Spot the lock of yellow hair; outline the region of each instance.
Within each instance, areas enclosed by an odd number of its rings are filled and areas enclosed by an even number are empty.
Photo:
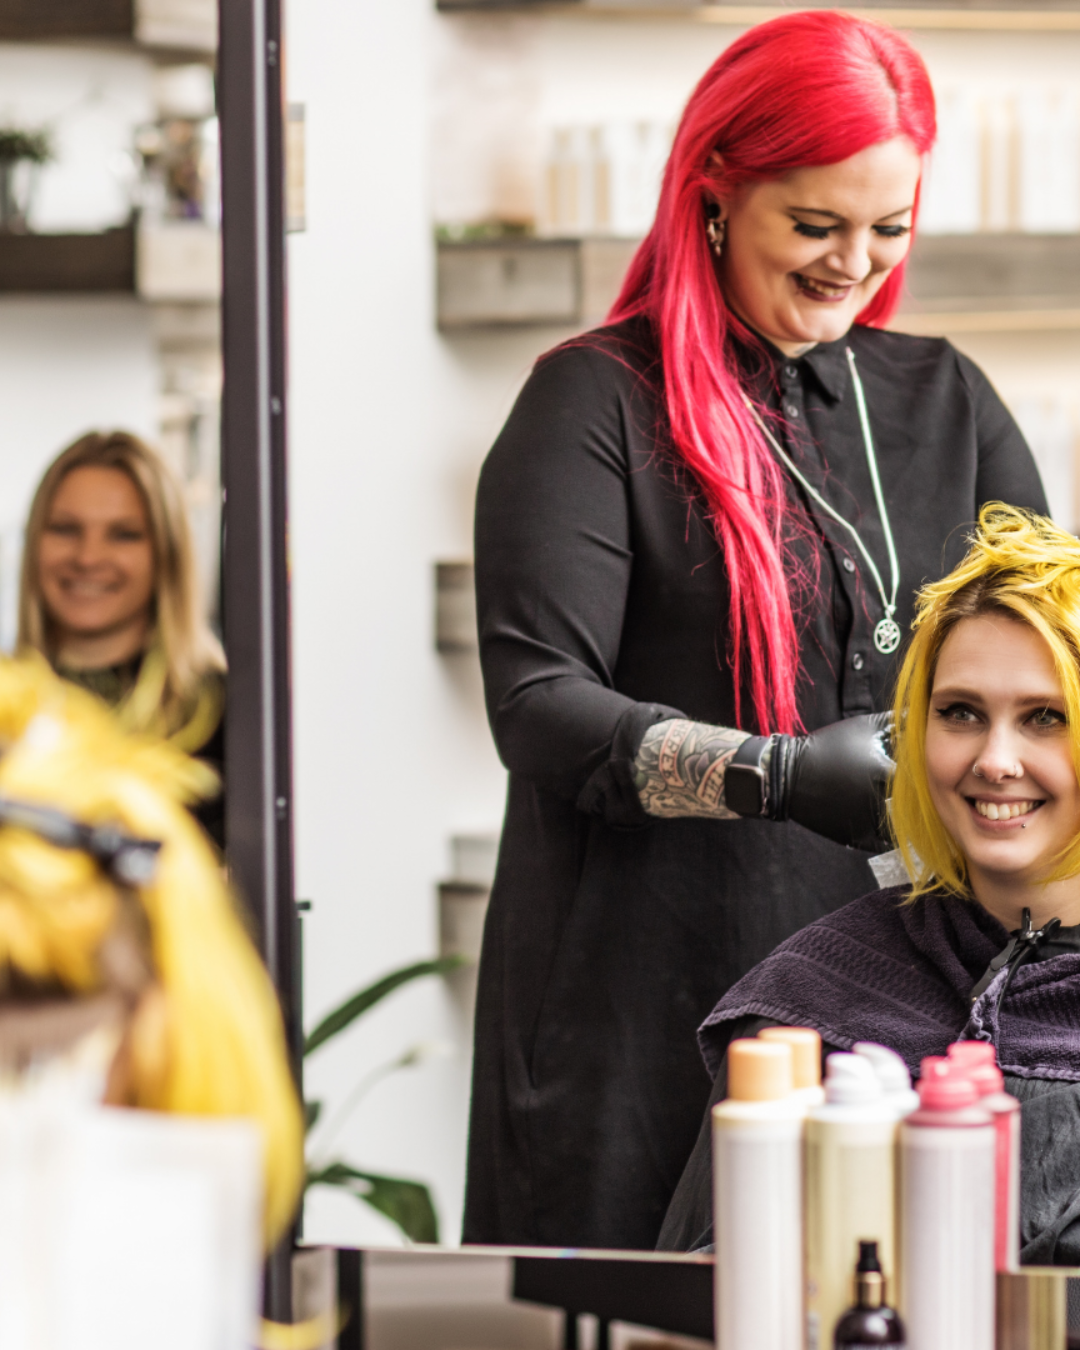
[[[277,997],[225,881],[219,861],[184,805],[213,787],[213,774],[169,745],[124,733],[110,714],[90,696],[56,678],[41,659],[0,661],[0,795],[60,809],[83,823],[115,825],[130,835],[161,841],[155,876],[136,893],[148,937],[154,982],[135,1006],[127,1033],[128,1091],[131,1105],[143,1109],[207,1116],[242,1116],[254,1120],[262,1132],[266,1183],[265,1233],[269,1244],[283,1232],[293,1214],[302,1176],[302,1118],[288,1060]],[[12,978],[52,987],[75,999],[101,988],[100,948],[122,909],[123,897],[115,884],[86,853],[58,848],[22,828],[0,828],[0,971]]]

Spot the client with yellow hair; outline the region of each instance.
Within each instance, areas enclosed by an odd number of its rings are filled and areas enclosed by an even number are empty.
[[[208,1117],[248,1117],[260,1128],[265,1168],[265,1239],[270,1244],[284,1231],[292,1216],[302,1180],[302,1126],[275,992],[247,933],[211,848],[184,806],[212,786],[213,773],[168,744],[125,734],[97,699],[51,674],[40,661],[0,663],[0,1088],[10,1093],[47,1063],[74,1056],[89,1042],[106,1047],[100,1064],[101,1098],[106,1104]]]
[[[731,1041],[777,1022],[816,1028],[825,1052],[850,1050],[860,1040],[887,1044],[918,1074],[923,1057],[942,1054],[958,1038],[992,1043],[1008,1090],[1022,1102],[1021,1261],[1031,1264],[1080,1264],[1080,1183],[1074,1163],[1080,1143],[1080,541],[1045,519],[993,504],[983,509],[966,558],[949,576],[921,591],[913,639],[899,675],[894,704],[896,768],[892,786],[891,825],[910,881],[851,902],[787,940],[727,993],[698,1032],[701,1049],[714,1081],[713,1103],[726,1095],[726,1050]],[[711,1188],[708,1118],[670,1206],[659,1244],[689,1250],[711,1242]]]

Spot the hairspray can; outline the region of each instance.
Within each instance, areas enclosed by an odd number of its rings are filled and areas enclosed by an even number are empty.
[[[777,1026],[762,1029],[758,1034],[759,1039],[779,1041],[791,1046],[793,1058],[794,1093],[809,1107],[820,1105],[825,1099],[821,1070],[821,1038],[818,1032],[810,1028]]]
[[[979,1106],[975,1086],[959,1072],[935,1072],[934,1061],[924,1061],[925,1070],[919,1085],[920,1109],[900,1123],[901,1213],[900,1305],[912,1350],[993,1350],[995,1333],[994,1214],[995,1131],[990,1114]]]
[[[794,1095],[791,1047],[782,1042],[743,1038],[730,1043],[727,1060],[729,1097],[712,1109],[714,1196],[716,1332],[718,1350],[795,1350],[803,1339],[802,1144],[805,1104]]]
[[[948,1048],[948,1058],[970,1078],[979,1094],[979,1105],[993,1116],[996,1135],[995,1174],[995,1267],[1000,1273],[1019,1269],[1021,1107],[1019,1101],[1005,1091],[1003,1074],[997,1065],[994,1047],[988,1042],[967,1041],[955,1043]]]
[[[808,1111],[806,1126],[806,1341],[808,1350],[828,1350],[836,1323],[850,1303],[852,1263],[862,1241],[874,1241],[886,1274],[893,1273],[894,1213],[894,1149],[897,1124],[895,1112],[886,1101],[872,1063],[854,1054],[831,1054],[826,1063],[825,1103]]]

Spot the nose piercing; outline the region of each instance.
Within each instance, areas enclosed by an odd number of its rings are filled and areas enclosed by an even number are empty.
[[[1022,766],[1017,762],[1001,775],[1004,778],[1018,778],[1022,777],[1024,772]],[[981,771],[977,762],[972,766],[972,772],[973,776],[984,779],[986,777],[985,773]]]

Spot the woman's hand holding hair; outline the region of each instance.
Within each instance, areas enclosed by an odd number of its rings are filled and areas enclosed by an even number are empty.
[[[790,819],[838,843],[875,852],[891,848],[885,825],[885,799],[894,764],[891,755],[892,714],[887,712],[851,717],[802,736],[751,737],[745,740],[726,768],[725,803],[735,814],[779,820]]]
[[[732,820],[744,815],[794,821],[840,844],[879,852],[891,847],[885,832],[885,795],[894,764],[890,756],[891,713],[852,717],[802,736],[753,737],[742,731],[679,719],[660,722],[647,731],[635,760],[636,786],[645,812],[659,818],[698,817]]]

